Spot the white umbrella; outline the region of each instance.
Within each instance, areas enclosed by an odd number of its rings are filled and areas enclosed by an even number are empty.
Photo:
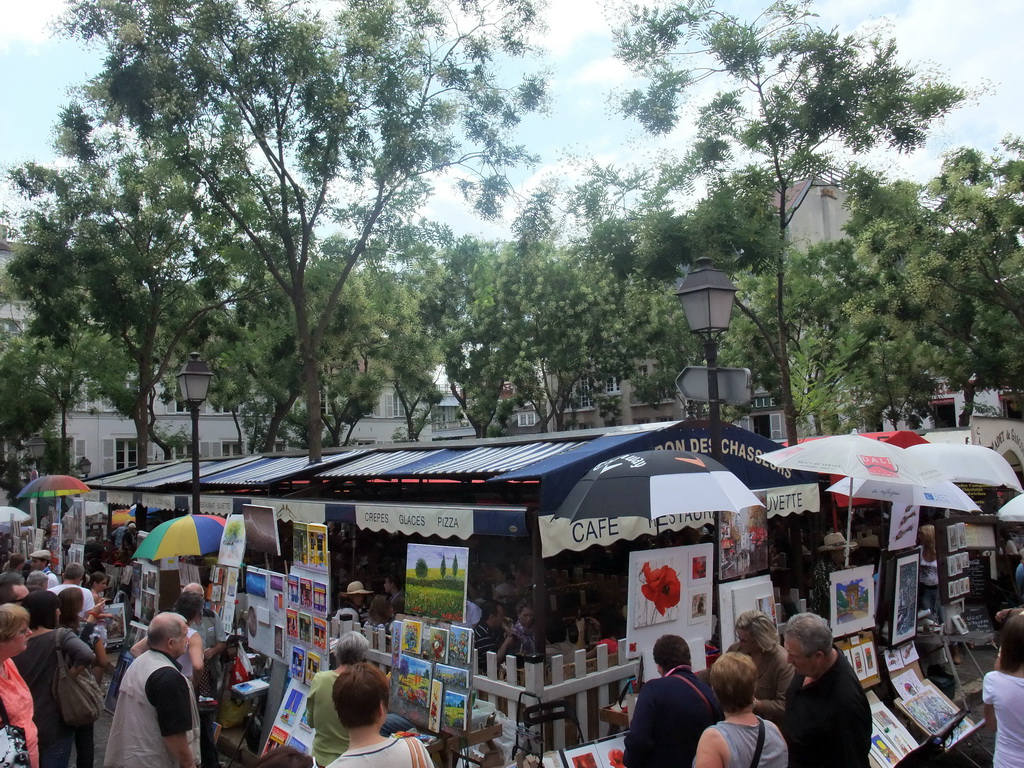
[[[1001,507],[997,513],[997,517],[1000,522],[1009,522],[1024,523],[1024,495],[1019,495],[1012,499]]]
[[[25,522],[31,519],[31,515],[23,510],[9,506],[0,506],[0,523]]]
[[[762,454],[761,459],[778,467],[840,475],[850,478],[865,478],[899,484],[926,486],[938,481],[954,478],[935,468],[925,460],[908,455],[911,449],[904,449],[894,445],[858,435],[840,435],[806,441],[794,446]]]
[[[761,455],[761,459],[777,467],[847,476],[848,494],[849,499],[845,559],[848,566],[852,523],[852,484],[856,478],[879,480],[895,484],[925,486],[950,478],[938,470],[910,456],[906,450],[894,445],[855,434],[826,437],[809,441]]]
[[[928,486],[918,486],[885,482],[858,478],[852,482],[852,491],[854,496],[860,498],[870,498],[907,505],[927,506],[967,511],[980,511],[980,507],[965,493],[951,481],[941,481]],[[827,491],[848,496],[851,488],[848,478],[844,478],[829,487]]]
[[[906,449],[916,459],[935,467],[944,473],[949,479],[959,482],[971,482],[991,486],[1006,486],[1024,493],[1019,479],[1008,462],[999,453],[985,446],[964,444],[929,443],[912,446]]]

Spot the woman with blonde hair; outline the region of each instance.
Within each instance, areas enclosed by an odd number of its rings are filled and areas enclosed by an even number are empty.
[[[742,613],[735,619],[734,628],[737,641],[727,651],[743,653],[753,661],[757,673],[753,706],[754,714],[767,719],[781,727],[785,714],[786,692],[795,671],[788,660],[786,651],[779,642],[779,634],[773,618],[762,611],[750,610]]]
[[[757,670],[752,659],[744,653],[728,652],[713,664],[709,672],[710,684],[725,713],[725,720],[704,730],[698,743],[693,768],[785,768],[788,762],[788,750],[782,735],[775,723],[766,721],[754,714],[754,693],[757,681]]]
[[[918,534],[918,540],[922,547],[922,551],[919,560],[919,610],[928,610],[932,612],[934,619],[939,617],[939,584],[935,526],[928,524],[920,527]]]
[[[0,605],[0,704],[3,708],[0,712],[3,722],[0,726],[10,726],[23,730],[32,768],[39,767],[38,734],[34,719],[34,707],[32,694],[11,658],[18,655],[27,649],[29,634],[29,614],[23,607],[13,604]]]

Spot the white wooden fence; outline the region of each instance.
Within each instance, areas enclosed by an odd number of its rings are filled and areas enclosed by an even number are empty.
[[[592,740],[608,734],[610,726],[599,718],[599,710],[615,702],[623,685],[637,674],[638,662],[634,660],[619,661],[614,654],[610,657],[606,645],[597,646],[597,658],[588,661],[584,650],[577,650],[573,657],[553,656],[543,662],[518,664],[515,656],[508,655],[502,664],[495,653],[487,652],[486,673],[476,673],[476,654],[474,650],[473,684],[478,700],[486,701],[514,722],[518,722],[517,711],[521,696],[524,706],[566,698],[574,706],[586,741]],[[360,630],[371,644],[366,658],[388,671],[392,665],[391,644],[383,628],[367,628]],[[573,728],[548,728],[545,737],[545,749],[550,750],[571,746],[576,741]],[[618,647],[625,648],[625,640],[621,640]]]

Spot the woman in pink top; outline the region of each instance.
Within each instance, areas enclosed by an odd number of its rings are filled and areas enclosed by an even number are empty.
[[[31,692],[11,659],[26,650],[30,633],[28,612],[19,605],[9,604],[0,605],[0,697],[10,719],[10,724],[24,729],[32,767],[38,768],[39,760],[37,730],[33,718],[34,710]]]

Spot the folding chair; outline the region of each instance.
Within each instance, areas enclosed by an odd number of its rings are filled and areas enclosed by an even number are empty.
[[[584,740],[582,729],[574,707],[568,699],[560,699],[536,704],[524,707],[521,693],[518,704],[517,736],[514,754],[520,749],[525,754],[532,754],[542,758],[544,754],[544,725],[556,722],[569,722],[575,726],[577,744]],[[537,698],[533,693],[523,692],[527,695]]]

